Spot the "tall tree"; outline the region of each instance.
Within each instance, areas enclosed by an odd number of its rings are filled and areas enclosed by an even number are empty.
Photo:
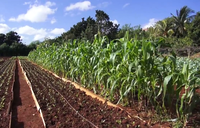
[[[5,39],[5,34],[1,33],[0,34],[0,45],[2,45],[4,43]]]
[[[16,33],[18,32],[11,31],[5,34],[0,34],[0,56],[27,56],[29,52],[30,51],[35,48],[37,43],[33,43],[28,47],[24,44],[21,42],[21,37]]]
[[[96,16],[95,14],[96,19],[96,23],[98,27],[98,32],[103,36],[107,35],[109,39],[114,39],[116,36],[118,30],[119,24],[115,24],[111,21],[110,20],[109,16],[104,11],[100,10],[96,10]]]
[[[21,38],[18,34],[17,32],[11,31],[6,34],[4,42],[8,45],[10,45],[8,46],[12,45],[12,43],[16,42],[17,43],[21,43]]]
[[[32,50],[37,48],[37,47],[41,42],[38,40],[34,41],[32,41],[28,46],[29,49]]]
[[[196,15],[190,15],[195,12],[194,11],[194,10],[191,9],[186,6],[182,7],[180,10],[176,10],[176,16],[171,13],[172,16],[174,20],[174,29],[177,37],[182,37],[186,36],[187,32],[185,26],[185,24],[191,22],[191,21],[194,17]]]
[[[22,44],[24,43],[19,43],[15,42],[11,44],[13,45],[10,46],[11,55],[14,56],[23,56],[28,55],[29,51],[29,50],[26,45]]]
[[[200,12],[197,12],[195,17],[193,21],[192,21],[190,25],[188,25],[188,33],[189,39],[190,37],[193,41],[195,45],[196,43],[199,47],[200,45]]]
[[[63,39],[67,40],[70,39],[81,39],[81,34],[83,31],[84,33],[87,27],[87,21],[84,20],[84,18],[82,18],[82,21],[77,23],[76,25],[72,25],[74,26],[70,28],[70,30],[65,33],[62,34]]]
[[[158,34],[157,33],[157,29],[154,27],[152,26],[150,27],[146,30],[149,36],[149,38],[154,40],[157,36]]]
[[[146,31],[142,29],[141,25],[137,25],[133,27],[133,37],[136,39],[140,40],[144,38],[147,38],[147,35]]]
[[[126,24],[122,26],[119,30],[117,36],[117,38],[121,38],[124,37],[125,33],[128,31],[130,36],[128,37],[131,38],[133,37],[131,36],[133,31],[133,27],[131,27],[131,24]]]
[[[139,40],[147,37],[147,33],[142,29],[140,25],[133,26],[133,28],[130,24],[126,24],[124,25],[123,25],[121,29],[120,29],[118,33],[117,38],[121,38],[124,37],[125,34],[128,30],[129,34],[129,39],[134,38]]]
[[[109,21],[108,24],[108,31],[107,29],[108,34],[107,35],[110,40],[116,39],[118,30],[119,24],[114,24],[113,22]]]
[[[98,27],[98,32],[102,34],[103,35],[109,34],[107,32],[106,34],[107,24],[109,22],[110,18],[109,17],[104,11],[100,10],[96,10],[96,16],[95,14],[96,19],[96,23]]]
[[[62,39],[66,40],[71,39],[86,39],[92,41],[94,39],[94,35],[98,33],[98,31],[103,36],[107,35],[110,40],[115,39],[118,31],[119,24],[115,24],[111,21],[110,20],[109,16],[104,12],[100,10],[96,10],[96,16],[95,14],[96,20],[92,19],[94,18],[88,17],[86,21],[83,17],[82,20],[82,21],[77,23],[77,24],[70,28],[70,30],[65,33],[64,33],[61,35]]]
[[[4,43],[0,45],[0,56],[10,56],[9,46],[5,43]]]
[[[97,28],[96,23],[94,19],[90,17],[88,17],[86,21],[87,22],[87,26],[84,32],[83,31],[81,35],[83,39],[87,39],[88,40],[93,41],[95,33],[96,35],[97,33]]]
[[[173,30],[172,27],[173,23],[173,19],[171,18],[164,18],[166,19],[157,22],[155,26],[157,30],[159,36],[168,37],[173,34]]]

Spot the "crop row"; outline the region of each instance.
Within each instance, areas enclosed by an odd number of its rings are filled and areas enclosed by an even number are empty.
[[[34,65],[30,62],[25,60],[21,60],[21,64],[29,80],[32,85],[33,90],[35,94],[44,116],[44,119],[46,123],[47,127],[105,127],[131,127],[135,126],[140,125],[140,121],[135,118],[129,118],[126,112],[117,108],[110,107],[103,103],[86,95],[85,93],[79,90],[75,89],[75,87],[69,83],[67,83],[47,72],[38,67],[39,66]]]
[[[173,53],[167,56],[160,54],[158,50],[160,45],[160,41],[153,42],[145,41],[129,40],[128,34],[123,38],[110,41],[105,37],[101,38],[96,35],[94,42],[83,41],[77,40],[69,41],[60,45],[55,43],[51,45],[47,42],[40,45],[35,51],[31,52],[28,56],[30,60],[59,75],[66,78],[82,84],[83,86],[92,90],[96,93],[100,94],[117,104],[121,103],[125,105],[133,106],[136,102],[140,102],[146,110],[149,106],[154,106],[158,111],[156,112],[165,112],[174,109],[177,118],[186,124],[188,118],[192,113],[194,106],[198,103],[196,99],[197,95],[195,90],[199,87],[200,82],[199,78],[200,72],[198,63],[193,64],[190,59],[180,59]]]
[[[0,66],[4,61],[4,59],[0,59]]]
[[[8,126],[10,121],[10,117],[9,112],[10,112],[11,102],[13,99],[13,87],[15,79],[15,73],[16,61],[13,59],[9,59],[4,62],[4,63],[0,65],[0,127],[6,127]]]

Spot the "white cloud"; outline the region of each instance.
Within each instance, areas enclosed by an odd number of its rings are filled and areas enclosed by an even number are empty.
[[[56,23],[58,21],[54,18],[52,18],[51,23],[52,24]]]
[[[17,22],[21,21],[25,20],[23,21],[38,22],[45,22],[47,20],[48,16],[53,14],[55,13],[57,9],[53,9],[49,7],[56,5],[55,4],[55,3],[50,2],[46,2],[45,5],[38,5],[36,4],[30,5],[29,9],[25,14],[21,14],[16,18],[12,17],[8,20],[11,21]],[[27,2],[26,4],[28,4]]]
[[[117,24],[115,25],[119,24],[117,20],[112,20],[110,21],[114,23],[112,24]]]
[[[33,35],[34,36],[34,40],[40,40],[46,37],[48,34],[47,30],[42,28],[38,29],[36,29],[32,27],[25,25],[27,26],[21,27],[16,30],[18,34],[26,35],[30,35],[28,36]]]
[[[65,9],[67,11],[77,10],[84,11],[89,10],[95,8],[95,6],[92,6],[91,2],[89,1],[82,1],[84,2],[79,2],[72,4],[71,3],[69,7],[68,5]]]
[[[39,34],[44,35],[46,35],[47,34],[46,29],[40,28],[42,29],[36,29],[27,25],[26,26],[18,28],[16,31],[19,33],[17,34],[31,35]]]
[[[49,33],[57,35],[64,33],[62,32],[65,32],[65,29],[63,28],[56,28],[54,29]]]
[[[56,35],[59,35],[63,33],[64,31],[65,33],[65,29],[63,28],[56,28],[52,30],[50,30],[42,28],[38,29],[31,27],[27,25],[22,27],[21,27],[17,29],[16,30],[17,33],[23,36],[23,40],[24,39],[28,40],[27,39],[26,37],[28,36],[30,40],[31,36],[33,40],[31,41],[38,40],[43,40],[47,38],[51,39],[55,38]]]
[[[148,28],[154,26],[155,24],[158,20],[154,18],[148,20],[150,21],[142,27],[145,28],[143,29]]]
[[[65,33],[65,29],[63,28],[59,28],[49,29],[41,28],[37,29],[27,25],[22,27],[16,28],[11,28],[6,24],[0,24],[0,33],[4,33],[5,34],[10,31],[15,31],[20,35],[22,40],[23,40],[23,43],[27,44],[27,45],[31,43],[32,41],[39,40],[41,41],[45,39],[51,39],[56,38],[54,37],[61,35],[64,31]]]
[[[48,39],[54,39],[56,37],[52,35],[45,37]]]
[[[44,35],[37,34],[35,35],[33,40],[41,40],[47,37]]]
[[[52,39],[56,37],[51,35],[46,35],[45,37],[42,35],[35,35],[33,41],[39,40]]]
[[[0,22],[5,22],[5,21],[2,15],[0,15]]]
[[[29,40],[29,37],[25,36],[21,36],[21,39],[24,40]]]
[[[13,27],[15,28],[11,28],[11,31],[16,31],[17,29],[17,27]]]
[[[29,36],[21,36],[20,34],[20,36],[22,40],[23,44],[29,45],[32,41]]]
[[[124,8],[130,5],[130,3],[127,3],[123,5],[123,9]]]
[[[10,27],[6,24],[0,24],[0,33],[7,33],[10,29]]]
[[[23,36],[21,36],[22,41],[24,39],[26,38]]]

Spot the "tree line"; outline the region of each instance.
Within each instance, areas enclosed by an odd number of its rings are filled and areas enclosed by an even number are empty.
[[[195,12],[187,6],[183,6],[180,10],[176,10],[176,13],[169,13],[171,16],[159,21],[155,23],[155,25],[145,29],[140,26],[142,25],[131,26],[131,24],[126,24],[119,28],[120,24],[115,24],[111,22],[108,14],[101,10],[96,10],[95,20],[90,15],[87,19],[83,18],[82,19],[81,21],[71,27],[69,31],[65,32],[60,36],[54,39],[50,39],[45,41],[45,42],[54,43],[62,43],[68,40],[80,39],[84,40],[88,40],[92,42],[94,39],[94,35],[98,33],[98,34],[102,36],[106,36],[111,40],[124,37],[125,34],[128,30],[129,34],[129,38],[132,39],[142,40],[142,39],[155,41],[154,40],[164,39],[163,40],[163,47],[174,47],[179,48],[188,47],[192,47],[200,46],[200,12]]]
[[[124,37],[125,34],[128,30],[130,39],[139,40],[144,40],[142,39],[153,41],[162,39],[163,41],[162,47],[164,48],[168,47],[180,49],[186,47],[186,48],[191,47],[195,48],[196,46],[200,46],[200,12],[196,12],[188,7],[184,5],[180,10],[176,10],[176,13],[169,13],[171,16],[159,21],[155,23],[155,25],[145,29],[140,26],[142,25],[131,26],[131,24],[126,24],[119,28],[120,24],[116,24],[111,21],[109,15],[104,12],[105,11],[100,10],[96,10],[95,19],[90,16],[86,18],[82,18],[81,21],[72,26],[68,31],[53,39],[45,39],[43,42],[47,43],[52,44],[54,43],[59,45],[68,41],[69,40],[87,40],[93,42],[95,33],[101,36],[107,36],[109,40],[111,40]],[[6,34],[0,34],[0,56],[26,55],[32,50],[35,49],[38,44],[43,43],[38,41],[34,41],[28,46],[23,44],[19,35],[16,32],[12,31]],[[198,49],[196,52],[200,52]]]
[[[162,20],[157,22],[153,27],[149,28],[150,36],[150,37],[154,38],[163,37],[165,38],[167,42],[182,46],[189,46],[193,45],[198,46],[200,45],[200,37],[199,39],[200,33],[200,12],[195,13],[194,10],[193,10],[186,6],[185,6],[180,9],[181,10],[176,10],[176,14],[172,14],[171,12],[171,17],[168,17]]]
[[[0,56],[27,56],[29,52],[33,50],[34,49],[36,49],[36,46],[40,43],[39,41],[35,41],[28,45],[23,44],[22,41],[21,37],[19,36],[17,32],[11,31],[5,34],[1,33],[0,34]]]

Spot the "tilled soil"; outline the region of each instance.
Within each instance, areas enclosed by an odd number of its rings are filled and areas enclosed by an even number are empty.
[[[62,81],[61,79],[54,76],[50,73],[42,69],[38,66],[26,60],[22,60],[22,65],[32,85],[34,92],[39,103],[42,111],[44,115],[44,119],[48,128],[60,127],[65,128],[63,127],[84,128],[96,127],[103,128],[118,128],[123,127],[121,128],[142,127],[152,127],[156,128],[165,127],[167,128],[172,127],[172,123],[168,122],[151,121],[154,115],[153,112],[149,113],[145,111],[138,110],[128,109],[123,107],[124,111],[118,108],[111,107],[106,104],[104,104],[97,99],[95,99],[85,94],[85,92],[81,91],[73,86],[72,83]],[[199,126],[199,122],[197,120],[200,118],[198,113],[192,117],[188,122],[188,126]],[[134,108],[138,108],[135,104]],[[130,115],[126,112],[128,111]],[[193,123],[191,122],[193,119]],[[139,120],[138,115],[140,118]]]
[[[27,74],[26,74],[31,83],[33,87],[34,92],[42,110],[46,124],[47,128],[71,128],[69,127],[78,128],[88,128],[92,127],[107,128],[115,128],[150,127],[171,127],[170,123],[156,123],[152,124],[146,116],[143,116],[148,113],[143,112],[139,113],[137,111],[131,111],[131,116],[125,111],[118,108],[111,107],[106,104],[104,104],[97,99],[92,98],[81,91],[75,88],[71,83],[62,81],[62,80],[43,70],[38,66],[34,65],[30,62],[22,59],[22,66]],[[17,63],[15,72],[14,95],[14,100],[12,108],[12,128],[42,128],[43,124],[40,116],[36,109],[31,92],[18,61],[17,59]],[[7,94],[5,109],[2,111],[0,111],[1,116],[0,117],[0,127],[7,127],[9,123],[10,118],[7,114],[9,109],[7,109],[9,105],[10,100],[12,96],[12,92]],[[193,117],[189,121],[188,126],[194,126],[193,123],[195,121],[195,127],[198,127],[200,122],[195,120],[200,119],[199,113],[199,109],[197,106],[196,112]],[[137,115],[141,116],[145,121],[140,119],[136,117]],[[12,81],[10,81],[9,88],[9,92],[11,89]],[[2,92],[0,95],[4,93]],[[127,110],[126,108],[123,109]]]
[[[111,107],[106,104],[104,104],[98,100],[86,95],[85,93],[77,89],[69,83],[67,83],[47,72],[29,62],[25,60],[22,60],[21,63],[24,70],[29,80],[32,85],[33,90],[39,103],[44,116],[44,119],[48,128],[62,127],[62,128],[66,127],[67,128],[71,127],[76,128],[88,128],[92,127],[107,128],[123,128],[130,127],[128,128],[135,127],[148,127],[147,123],[145,123],[137,118],[129,118],[127,112],[122,110],[118,108]]]
[[[31,94],[30,88],[29,88],[28,84],[27,84],[18,61],[17,62],[15,75],[14,94],[14,100],[12,108],[12,128],[43,128],[43,124],[40,116],[35,106],[33,98]]]
[[[15,69],[15,60],[9,60],[9,61],[5,63],[7,64],[3,63],[0,66],[0,128],[4,128],[9,126],[10,122],[10,109],[12,98],[12,94],[13,96],[12,90],[14,82],[14,73],[13,73]]]

